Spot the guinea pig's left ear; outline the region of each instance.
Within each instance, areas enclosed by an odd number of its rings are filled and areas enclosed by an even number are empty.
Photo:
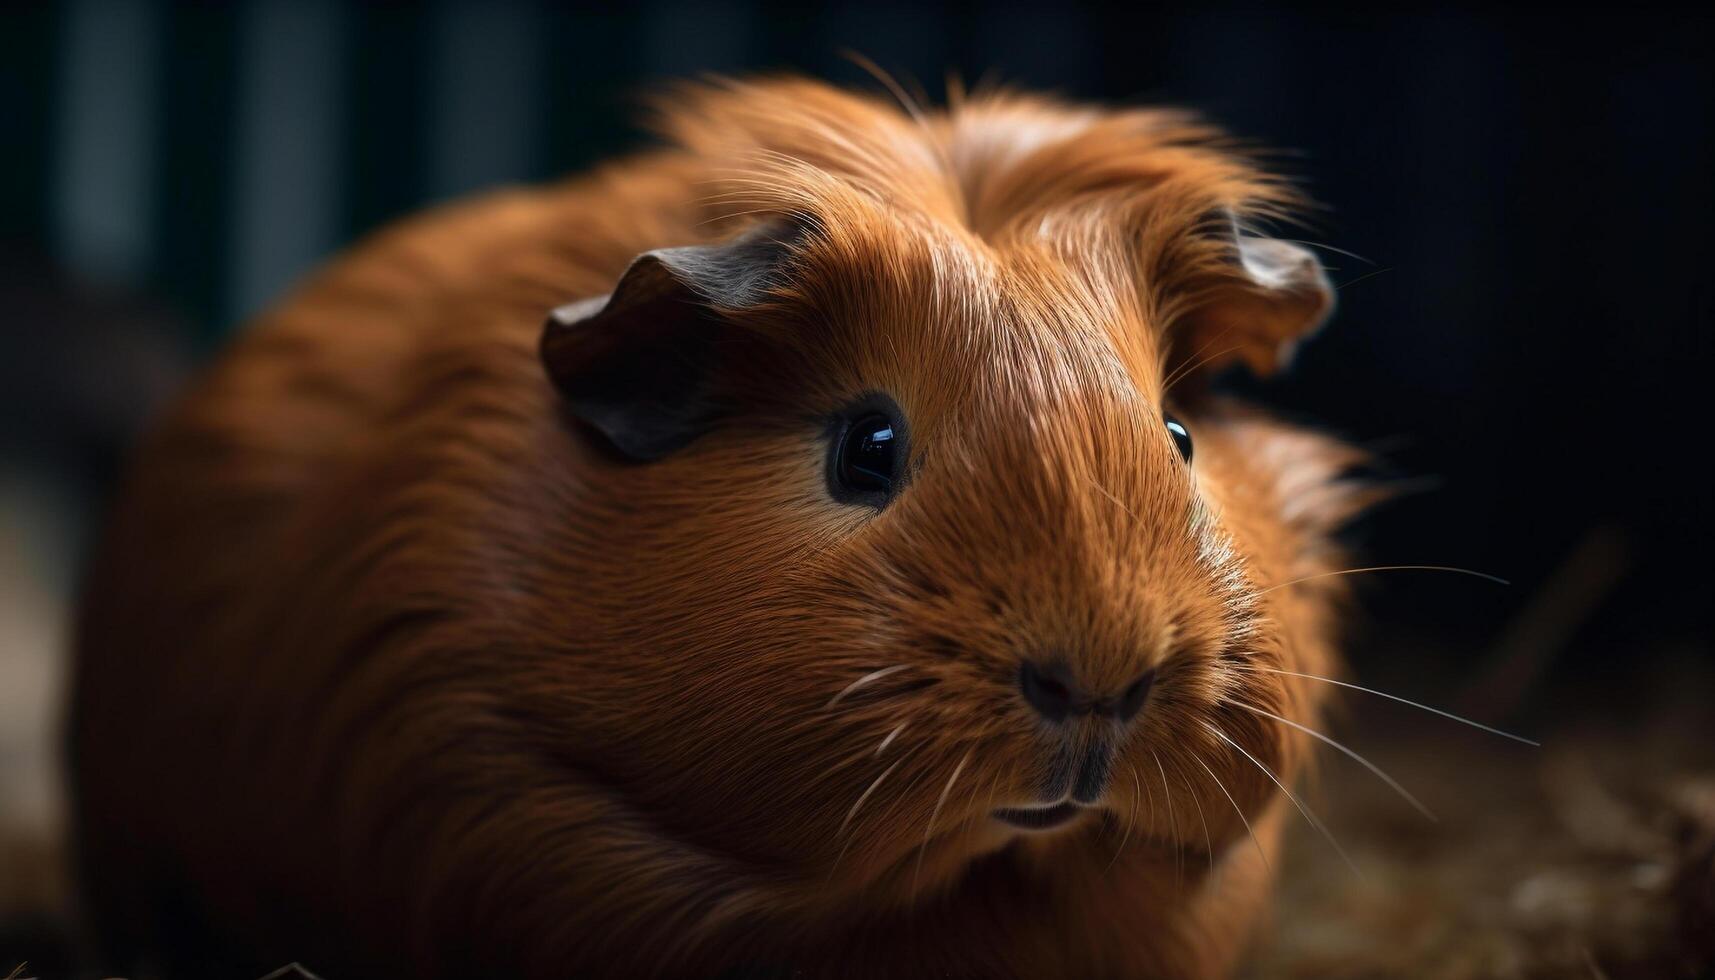
[[[643,253],[634,260],[609,295],[573,303],[551,311],[539,345],[542,362],[571,413],[601,434],[622,456],[639,461],[655,460],[689,443],[712,425],[720,410],[715,386],[722,336],[731,326],[731,317],[763,301],[788,251],[787,234],[780,226],[764,225],[734,240],[720,244],[660,249]]]
[[[1334,292],[1318,257],[1301,245],[1242,232],[1229,218],[1222,225],[1231,232],[1224,236],[1225,268],[1201,301],[1183,316],[1174,331],[1175,370],[1182,366],[1195,373],[1203,365],[1182,363],[1195,358],[1217,367],[1237,356],[1257,375],[1267,375],[1288,365],[1298,342],[1321,326],[1335,309]]]

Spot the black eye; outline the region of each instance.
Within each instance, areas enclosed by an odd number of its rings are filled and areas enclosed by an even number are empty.
[[[857,420],[848,429],[840,446],[839,477],[848,488],[861,492],[890,492],[895,478],[897,440],[892,421],[881,415],[869,415]]]
[[[1193,458],[1193,449],[1191,437],[1183,423],[1171,415],[1164,415],[1165,425],[1171,435],[1180,454],[1188,464]]]
[[[898,410],[885,396],[869,396],[841,416],[834,433],[828,472],[830,490],[835,498],[844,502],[881,506],[889,500],[902,481],[904,475],[906,434]]]

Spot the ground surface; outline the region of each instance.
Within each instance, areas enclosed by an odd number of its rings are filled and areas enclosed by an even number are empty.
[[[1298,821],[1283,864],[1276,916],[1245,973],[1248,977],[1341,980],[1377,977],[1492,978],[1686,978],[1715,976],[1715,715],[1707,703],[1715,683],[1708,660],[1693,657],[1664,672],[1645,690],[1611,690],[1585,684],[1585,695],[1543,694],[1542,717],[1571,720],[1518,725],[1544,743],[1533,749],[1365,695],[1342,693],[1335,702],[1350,709],[1328,729],[1396,778],[1440,818],[1429,822],[1361,766],[1329,751],[1306,801],[1324,818],[1359,870],[1355,875],[1322,838]],[[20,959],[33,961],[21,976],[73,976],[66,933],[50,912],[64,905],[51,850],[30,841],[0,841],[0,959],[0,978]],[[1408,680],[1387,685],[1401,693],[1420,693]]]
[[[1319,785],[1307,797],[1362,871],[1359,879],[1323,839],[1300,823],[1284,865],[1274,927],[1248,972],[1256,978],[1358,978],[1362,977],[1513,978],[1560,977],[1659,978],[1715,976],[1715,712],[1707,703],[1712,685],[1707,668],[1690,663],[1658,685],[1645,710],[1623,711],[1598,691],[1557,704],[1557,717],[1584,719],[1547,726],[1535,750],[1382,702],[1363,703],[1339,730],[1345,740],[1395,777],[1440,818],[1430,823],[1358,764],[1326,752]]]

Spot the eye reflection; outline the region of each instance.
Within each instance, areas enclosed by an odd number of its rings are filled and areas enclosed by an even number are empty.
[[[892,422],[884,416],[878,414],[865,417],[854,422],[846,434],[841,449],[839,472],[840,479],[850,490],[871,492],[887,492],[892,488],[896,471],[897,442]]]
[[[1171,435],[1180,454],[1187,463],[1191,462],[1193,455],[1192,440],[1188,430],[1182,422],[1170,414],[1164,414],[1165,426]]]

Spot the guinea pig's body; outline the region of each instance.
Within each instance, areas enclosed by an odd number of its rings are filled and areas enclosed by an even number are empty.
[[[1281,189],[1178,116],[1104,112],[997,94],[919,118],[805,81],[682,91],[665,127],[678,144],[557,187],[496,195],[414,219],[354,249],[245,333],[143,448],[90,578],[80,635],[72,736],[83,876],[100,935],[131,963],[163,962],[173,976],[299,961],[330,976],[690,976],[796,970],[807,976],[1212,976],[1230,971],[1268,895],[1268,865],[1306,744],[1282,719],[1316,727],[1317,691],[1278,671],[1330,672],[1336,591],[1331,533],[1358,500],[1337,478],[1354,453],[1201,393],[1207,371],[1238,358],[1264,372],[1328,311],[1326,278],[1300,251],[1236,229],[1281,205]]]

